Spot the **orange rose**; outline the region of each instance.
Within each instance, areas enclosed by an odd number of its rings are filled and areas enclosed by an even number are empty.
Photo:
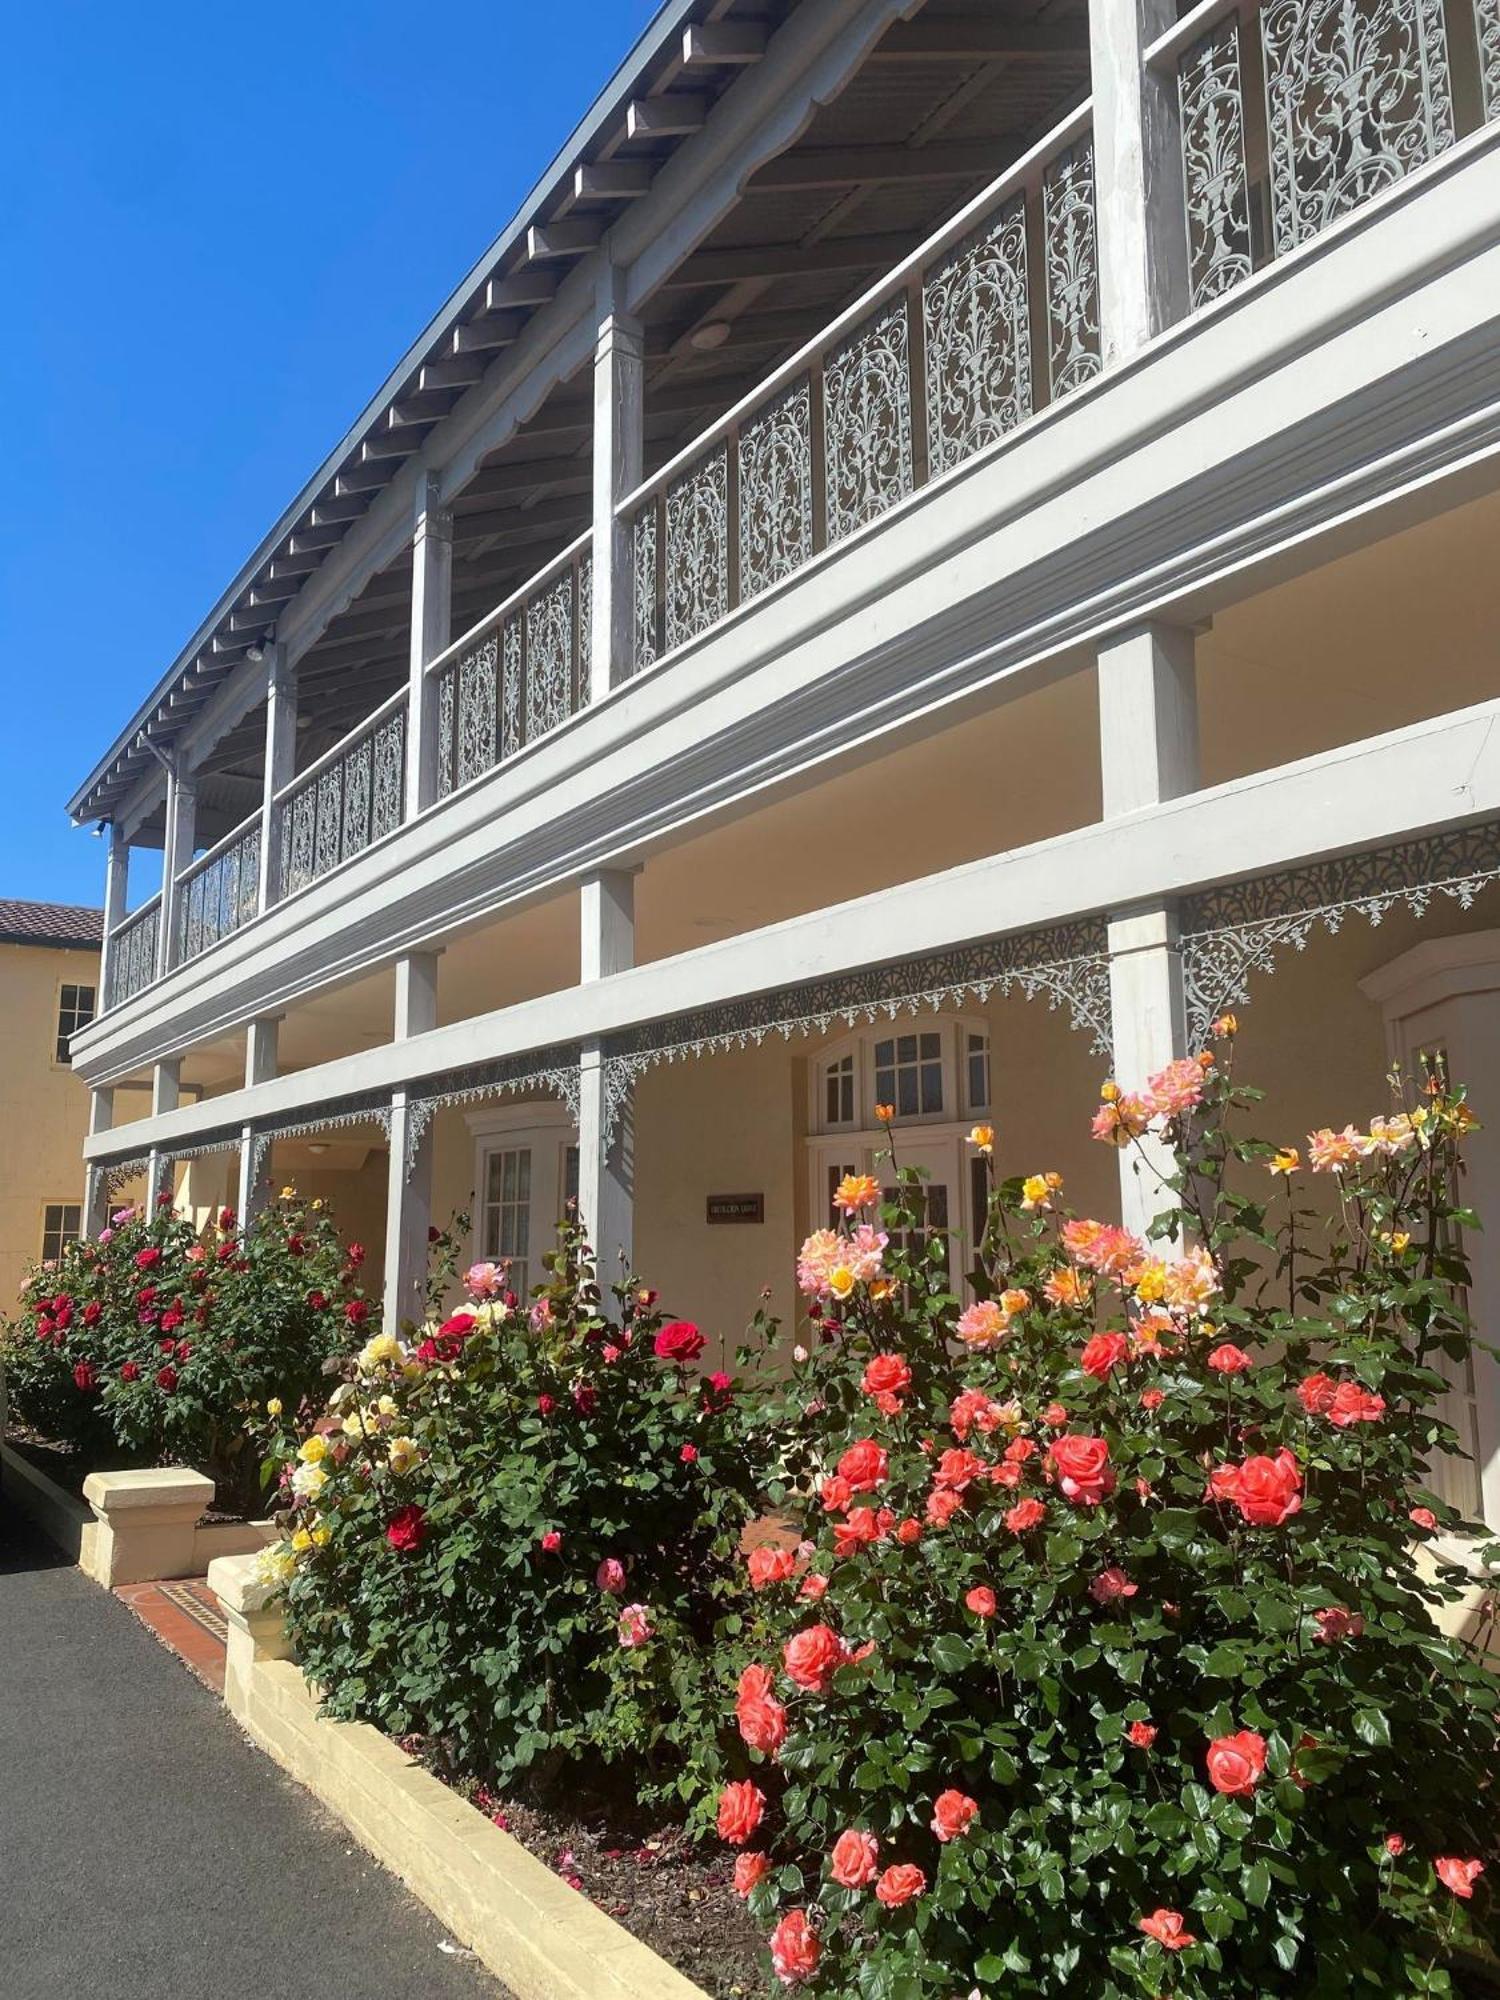
[[[827,1625],[818,1624],[797,1633],[785,1644],[783,1656],[786,1672],[795,1684],[810,1692],[820,1694],[827,1690],[834,1672],[847,1659],[843,1642]]]
[[[1186,1930],[1184,1918],[1179,1912],[1163,1908],[1138,1920],[1138,1928],[1170,1952],[1183,1950],[1196,1942],[1195,1936]]]
[[[849,1829],[840,1834],[831,1851],[829,1872],[834,1882],[847,1889],[861,1889],[874,1880],[878,1870],[878,1844],[874,1836],[862,1830]]]
[[[887,1908],[899,1907],[920,1895],[926,1889],[926,1878],[921,1869],[911,1864],[896,1864],[885,1869],[876,1882],[875,1893],[878,1901]]]
[[[1115,1489],[1115,1476],[1109,1464],[1108,1444],[1104,1439],[1082,1435],[1064,1435],[1055,1439],[1050,1448],[1049,1457],[1064,1496],[1079,1505],[1096,1506]]]
[[[747,1899],[754,1889],[768,1875],[770,1864],[766,1855],[756,1851],[747,1851],[736,1858],[734,1869],[733,1884],[735,1894]]]
[[[974,1799],[954,1788],[941,1793],[935,1801],[931,1829],[938,1841],[945,1843],[964,1835],[978,1814],[979,1807]]]
[[[853,1492],[872,1491],[886,1479],[888,1470],[887,1453],[876,1441],[866,1439],[857,1442],[846,1450],[838,1461],[837,1474]]]
[[[747,1842],[761,1822],[765,1805],[765,1796],[751,1780],[743,1780],[729,1783],[720,1794],[717,1811],[717,1828],[720,1836],[726,1843],[738,1846]]]
[[[810,1977],[816,1969],[821,1953],[820,1941],[805,1912],[793,1909],[781,1919],[771,1934],[769,1944],[773,1968],[781,1983],[790,1986],[801,1982]]]
[[[1233,1735],[1216,1739],[1210,1743],[1207,1754],[1207,1768],[1210,1782],[1217,1791],[1234,1798],[1252,1795],[1265,1769],[1266,1747],[1264,1739],[1254,1731],[1242,1730]]]

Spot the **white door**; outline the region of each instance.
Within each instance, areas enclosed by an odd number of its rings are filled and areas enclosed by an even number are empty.
[[[510,1286],[522,1299],[545,1277],[541,1258],[556,1245],[556,1229],[570,1199],[576,1199],[578,1184],[578,1151],[576,1135],[564,1116],[544,1117],[534,1105],[470,1121],[476,1137],[476,1211],[474,1217],[474,1252],[477,1259],[510,1263]]]

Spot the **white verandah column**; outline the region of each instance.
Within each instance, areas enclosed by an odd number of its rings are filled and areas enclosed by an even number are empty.
[[[404,1322],[419,1323],[423,1315],[431,1217],[432,1145],[430,1126],[413,1140],[414,1113],[409,1090],[400,1087],[392,1094],[390,1118],[384,1280],[383,1325],[386,1331],[396,1333]],[[397,962],[393,1039],[398,1042],[437,1026],[438,953],[424,952],[407,955]],[[409,1154],[413,1162],[409,1177],[406,1168]]]
[[[425,667],[447,648],[451,635],[452,515],[440,505],[438,476],[428,472],[418,483],[414,516],[408,696],[406,727],[405,818],[409,822],[437,799],[437,687]]]
[[[593,419],[592,631],[589,637],[591,699],[599,699],[630,676],[633,669],[633,577],[629,527],[615,516],[618,503],[639,484],[643,474],[643,415],[644,333],[640,322],[612,309],[616,275],[610,266],[601,285],[593,383]]]
[[[1187,793],[1197,787],[1199,773],[1194,634],[1187,629],[1151,622],[1118,634],[1098,646],[1097,663],[1103,816],[1106,820]],[[1124,1089],[1136,1087],[1152,1072],[1187,1052],[1185,997],[1176,905],[1167,901],[1111,913],[1108,935],[1114,1073]],[[1142,1232],[1164,1205],[1160,1181],[1133,1148],[1120,1154],[1122,1218],[1127,1227]],[[1149,1138],[1143,1144],[1147,1159],[1163,1174],[1171,1164],[1165,1150]]]
[[[279,843],[274,798],[295,776],[297,711],[296,674],[281,646],[268,647],[264,768],[257,910],[264,914],[281,895]]]
[[[261,1144],[253,1124],[246,1124],[242,1129],[239,1147],[238,1206],[241,1228],[248,1228],[267,1206],[269,1199],[269,1148]],[[279,1017],[252,1020],[247,1027],[244,1086],[251,1088],[273,1080],[278,1072]]]
[[[582,1224],[594,1249],[601,1288],[615,1281],[633,1262],[633,1209],[634,1205],[632,1103],[629,1097],[620,1109],[613,1137],[606,1136],[608,1110],[603,1050],[598,1039],[583,1044],[580,1066],[579,1154],[579,1207]],[[634,869],[610,869],[585,879],[580,890],[581,953],[580,974],[583,984],[633,967],[635,957]]]
[[[164,977],[177,961],[178,911],[178,877],[192,860],[195,846],[196,812],[196,787],[192,774],[179,759],[168,766],[159,930],[157,941],[157,977]]]
[[[98,1011],[103,1012],[111,1004],[110,987],[113,953],[111,934],[125,918],[128,904],[129,842],[118,824],[111,822],[108,836],[99,974]]]
[[[84,1210],[81,1232],[90,1240],[96,1240],[108,1221],[107,1170],[97,1166],[86,1166]],[[114,1090],[105,1086],[90,1090],[89,1137],[95,1137],[110,1130],[113,1120]]]

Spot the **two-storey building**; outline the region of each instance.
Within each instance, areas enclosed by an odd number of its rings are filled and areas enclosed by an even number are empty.
[[[1007,1170],[1059,1168],[1080,1204],[1139,1218],[1150,1194],[1088,1143],[1087,1112],[1112,1065],[1126,1079],[1200,1042],[1207,1020],[1235,1006],[1243,1063],[1269,1086],[1266,1127],[1298,1141],[1311,1126],[1370,1115],[1391,1056],[1443,1044],[1500,1136],[1500,0],[668,0],[511,221],[318,467],[70,801],[110,830],[103,1012],[74,1044],[94,1094],[87,1148],[96,1220],[113,1178],[192,1166],[250,1206],[285,1179],[332,1192],[385,1265],[387,1314],[415,1307],[430,1221],[472,1204],[474,1246],[529,1276],[573,1187],[608,1268],[627,1251],[670,1298],[732,1336],[766,1286],[787,1313],[793,1248],[824,1217],[831,1177],[874,1156],[873,1104],[894,1103],[904,1156],[928,1168],[959,1238],[973,1213],[962,1133],[979,1113],[998,1125]],[[1451,1396],[1500,1524],[1500,1396],[1489,1363]],[[1500,1303],[1500,1235],[1480,1239],[1476,1305],[1489,1326]],[[1500,1215],[1500,1137],[1474,1147],[1474,1201]],[[132,903],[129,861],[163,849],[163,891]],[[125,1087],[150,1087],[149,1116],[120,1117]]]

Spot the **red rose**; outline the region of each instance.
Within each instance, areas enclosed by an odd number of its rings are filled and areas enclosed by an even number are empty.
[[[1003,1517],[1007,1529],[1018,1536],[1037,1526],[1045,1519],[1046,1509],[1042,1502],[1032,1497],[1018,1503],[1007,1511]]]
[[[572,1400],[577,1411],[584,1416],[591,1415],[596,1409],[598,1400],[597,1391],[589,1384],[580,1384],[572,1391]]]
[[[866,1366],[861,1381],[862,1391],[871,1396],[886,1395],[900,1397],[910,1386],[912,1378],[910,1368],[902,1357],[893,1353],[882,1353],[873,1357]]]
[[[538,1395],[536,1402],[538,1413],[544,1416],[549,1415],[555,1407],[555,1400],[551,1395],[544,1393]]]
[[[1300,1511],[1302,1478],[1298,1464],[1291,1452],[1283,1448],[1275,1457],[1255,1456],[1246,1459],[1239,1468],[1233,1500],[1245,1521],[1257,1526],[1278,1526]]]
[[[90,1301],[84,1308],[82,1316],[84,1325],[91,1327],[99,1322],[102,1312],[102,1307],[98,1301]]]
[[[120,1380],[127,1382],[133,1382],[140,1378],[140,1367],[135,1361],[127,1361],[120,1369]]]
[[[946,1489],[962,1493],[971,1482],[985,1471],[984,1462],[964,1448],[950,1448],[942,1453],[933,1472],[933,1486]]]
[[[988,1619],[994,1616],[997,1606],[996,1598],[992,1589],[984,1586],[976,1586],[967,1592],[964,1601],[968,1610],[980,1619]]]
[[[1216,1739],[1210,1743],[1207,1753],[1207,1769],[1210,1782],[1217,1791],[1232,1797],[1245,1797],[1253,1793],[1265,1769],[1266,1747],[1264,1739],[1255,1731],[1243,1730],[1233,1735]]]
[[[847,1449],[838,1460],[837,1472],[852,1492],[872,1491],[886,1479],[888,1471],[888,1459],[886,1451],[874,1440],[860,1440]]]
[[[1198,1940],[1185,1929],[1185,1921],[1181,1914],[1173,1910],[1162,1908],[1138,1920],[1138,1928],[1168,1951],[1180,1951],[1194,1944]]]
[[[349,1265],[357,1269],[364,1263],[366,1253],[364,1246],[356,1241],[347,1246],[346,1258]]]
[[[1405,1838],[1398,1832],[1392,1832],[1385,1837],[1384,1844],[1386,1852],[1393,1858],[1398,1858],[1404,1853],[1406,1846]]]
[[[765,1795],[751,1780],[740,1780],[726,1785],[720,1795],[717,1810],[717,1831],[727,1844],[741,1846],[753,1835],[762,1818],[765,1805]]]
[[[685,1464],[695,1463],[699,1454],[696,1446],[690,1442],[686,1442],[681,1445],[679,1455],[680,1461]]]
[[[438,1329],[438,1336],[460,1341],[469,1335],[477,1324],[475,1315],[463,1312],[459,1312],[449,1317]]]
[[[218,1218],[218,1225],[221,1230],[230,1230],[234,1228],[236,1220],[236,1214],[234,1209],[229,1207],[223,1207],[220,1212]]]
[[[698,1327],[689,1321],[674,1321],[663,1325],[656,1335],[653,1345],[657,1357],[670,1363],[687,1364],[697,1360],[704,1350],[705,1340]]]
[[[1330,1422],[1342,1430],[1360,1422],[1377,1422],[1384,1415],[1386,1407],[1383,1397],[1364,1390],[1357,1382],[1344,1382],[1339,1385],[1327,1414]]]
[[[795,1574],[797,1560],[794,1550],[762,1545],[751,1551],[747,1559],[749,1580],[753,1589],[760,1590],[772,1584],[788,1580]]]
[[[920,1895],[926,1889],[926,1878],[921,1869],[912,1864],[895,1864],[885,1869],[875,1884],[876,1899],[887,1908],[899,1907]]]
[[[307,1293],[306,1304],[309,1309],[319,1311],[326,1309],[328,1302],[326,1294],[316,1289]]]
[[[425,1537],[425,1510],[418,1504],[410,1503],[396,1511],[386,1529],[386,1538],[391,1547],[400,1552],[407,1553],[417,1551]]]
[[[831,1851],[829,1871],[832,1880],[840,1886],[851,1890],[863,1888],[873,1881],[878,1871],[878,1844],[874,1836],[862,1830],[849,1829],[840,1834]]]
[[[1227,1375],[1233,1375],[1247,1371],[1253,1366],[1251,1357],[1240,1348],[1232,1343],[1222,1343],[1207,1355],[1207,1366],[1216,1372]]]
[[[800,1983],[815,1973],[821,1953],[820,1941],[805,1912],[795,1909],[782,1917],[771,1934],[769,1944],[773,1967],[779,1982],[788,1986]]]
[[[1080,1366],[1083,1372],[1101,1381],[1107,1380],[1112,1371],[1127,1358],[1128,1344],[1124,1335],[1118,1332],[1107,1332],[1094,1335],[1085,1345],[1080,1356]]]
[[[360,1297],[349,1301],[344,1308],[346,1321],[352,1327],[362,1325],[368,1319],[370,1311],[369,1303]]]
[[[1128,1739],[1133,1746],[1143,1750],[1149,1750],[1154,1743],[1157,1733],[1157,1727],[1141,1720],[1136,1720],[1130,1724],[1127,1733]]]
[[[145,1271],[152,1269],[161,1262],[161,1250],[155,1247],[146,1247],[137,1253],[134,1260],[136,1268]]]
[[[912,1546],[921,1539],[922,1523],[914,1517],[907,1517],[900,1522],[894,1531],[897,1541],[904,1546]]]
[[[931,1830],[940,1843],[946,1843],[963,1835],[978,1814],[980,1808],[974,1799],[955,1789],[947,1789],[935,1799]]]
[[[733,1887],[736,1894],[746,1899],[769,1872],[770,1864],[765,1854],[754,1851],[746,1851],[736,1858],[733,1877]]]
[[[540,1539],[540,1547],[542,1552],[550,1554],[560,1552],[562,1545],[562,1537],[559,1531],[550,1530],[543,1533]]]
[[[171,1365],[165,1365],[158,1370],[155,1377],[156,1385],[166,1393],[170,1393],[176,1388],[178,1379],[176,1370]]]
[[[819,1624],[804,1629],[787,1641],[783,1651],[785,1669],[792,1682],[810,1692],[820,1694],[827,1690],[834,1672],[847,1659],[843,1642],[827,1625]]]
[[[1464,1900],[1471,1900],[1473,1882],[1484,1870],[1484,1865],[1479,1859],[1461,1859],[1454,1857],[1439,1857],[1434,1862],[1434,1868],[1439,1880],[1456,1896]]]
[[[1331,1409],[1338,1385],[1326,1374],[1319,1372],[1306,1377],[1298,1386],[1296,1393],[1305,1412],[1310,1416],[1325,1415]]]
[[[75,1385],[80,1392],[89,1392],[96,1388],[98,1379],[97,1370],[91,1362],[84,1360],[75,1364],[72,1372]]]
[[[1096,1506],[1115,1489],[1115,1476],[1109,1464],[1108,1444],[1104,1439],[1083,1435],[1063,1435],[1054,1440],[1048,1453],[1064,1496],[1078,1505]]]

